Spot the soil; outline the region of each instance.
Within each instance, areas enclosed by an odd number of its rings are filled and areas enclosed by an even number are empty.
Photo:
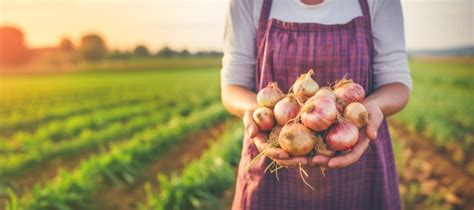
[[[410,151],[410,155],[403,157],[409,160],[416,159],[424,160],[424,164],[421,164],[421,168],[425,168],[424,170],[420,170],[409,168],[399,172],[402,186],[404,181],[408,181],[412,177],[416,177],[412,179],[423,184],[427,181],[433,181],[436,185],[441,186],[443,185],[452,190],[452,195],[453,199],[447,199],[446,202],[451,202],[448,200],[453,200],[452,205],[458,207],[469,209],[474,209],[474,179],[466,172],[453,164],[448,154],[442,152],[434,145],[430,139],[418,134],[410,132],[400,124],[391,121],[391,130],[397,138],[405,144],[405,148]],[[422,174],[426,177],[419,178]]]
[[[169,151],[159,156],[155,162],[151,163],[144,173],[133,184],[129,185],[124,184],[105,188],[100,191],[93,194],[93,203],[97,205],[97,209],[101,209],[105,210],[109,209],[120,210],[127,210],[136,209],[138,203],[142,203],[146,201],[146,194],[144,189],[145,183],[150,183],[152,187],[153,192],[157,192],[159,189],[159,184],[156,176],[159,173],[167,176],[174,173],[178,173],[190,162],[200,157],[202,153],[206,150],[211,142],[219,137],[224,131],[226,123],[220,123],[208,129],[200,132],[191,134],[172,147]]]

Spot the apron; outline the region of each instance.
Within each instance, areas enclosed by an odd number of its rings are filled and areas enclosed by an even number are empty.
[[[248,137],[244,137],[242,156],[239,166],[236,184],[236,189],[232,209],[237,210],[276,210],[323,209],[336,210],[358,209],[365,210],[400,209],[401,205],[398,187],[398,180],[391,142],[386,121],[384,121],[378,132],[378,139],[369,145],[368,149],[357,163],[343,169],[329,169],[324,177],[317,166],[305,168],[309,175],[308,182],[315,188],[315,192],[302,182],[298,169],[282,169],[278,171],[279,181],[274,174],[263,172],[271,160],[265,157],[260,159],[247,170],[247,165],[259,152],[255,146]],[[287,92],[290,87],[299,75],[306,72],[310,69],[314,69],[315,73],[313,77],[321,86],[326,86],[346,75],[364,87],[370,95],[373,90],[372,83],[372,55],[373,48],[371,26],[371,22],[367,0],[359,0],[363,15],[355,18],[345,24],[328,25],[313,23],[291,23],[269,18],[272,0],[264,0],[257,30],[257,49],[256,84],[257,90],[264,88],[268,82],[275,81],[283,91]]]

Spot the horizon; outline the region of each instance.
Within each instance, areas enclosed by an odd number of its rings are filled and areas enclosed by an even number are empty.
[[[94,32],[102,35],[110,49],[129,50],[140,44],[147,45],[152,52],[166,46],[179,50],[187,49],[193,52],[204,50],[222,50],[222,42],[225,12],[229,1],[209,0],[164,0],[152,1],[142,0],[138,1],[126,0],[113,1],[109,0],[94,1],[90,0],[74,0],[66,2],[55,0],[3,0],[0,4],[0,25],[8,25],[16,27],[23,31],[26,43],[31,48],[55,47],[62,37],[68,37],[76,45],[83,34]],[[402,2],[404,12],[406,41],[408,50],[440,50],[474,46],[473,30],[474,26],[472,1],[466,0],[456,0],[452,1],[444,0],[433,1],[423,0],[407,0]]]

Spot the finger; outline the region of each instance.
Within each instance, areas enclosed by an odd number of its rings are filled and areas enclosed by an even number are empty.
[[[269,146],[269,144],[268,144],[266,139],[264,135],[258,134],[256,137],[252,138],[253,142],[257,148],[260,152],[266,150]]]
[[[252,112],[248,111],[244,113],[243,119],[244,123],[246,132],[249,137],[251,138],[255,137],[258,133],[258,128],[252,117]]]
[[[314,156],[311,160],[311,161],[310,165],[314,166],[316,165],[323,166],[327,166],[330,159],[329,157],[322,155],[318,155]]]
[[[275,147],[267,147],[264,151],[263,149],[264,154],[269,157],[273,159],[288,159],[289,157],[289,153],[279,148]]]
[[[275,162],[280,165],[286,167],[294,167],[305,166],[309,164],[308,158],[304,157],[292,157],[294,158],[284,159],[274,159]]]
[[[363,154],[367,149],[369,144],[369,140],[367,137],[363,136],[355,146],[350,153],[347,154],[342,156],[335,157],[329,160],[328,165],[329,167],[334,168],[339,168],[346,167],[353,164],[358,161]]]
[[[374,108],[369,108],[369,121],[367,125],[366,130],[367,135],[370,140],[375,140],[377,137],[377,132],[382,122],[384,117],[382,112],[381,111],[378,107],[372,107]]]

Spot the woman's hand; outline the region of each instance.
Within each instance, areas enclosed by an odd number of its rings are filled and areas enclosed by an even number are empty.
[[[259,132],[258,127],[254,121],[252,117],[253,111],[249,110],[244,113],[243,117],[243,121],[245,126],[245,130],[247,134],[255,145],[259,151],[264,153],[264,155],[270,158],[280,165],[286,167],[291,167],[306,166],[312,162],[306,157],[292,157],[285,151],[281,149],[276,147],[272,147],[268,144],[266,135]]]
[[[370,140],[374,141],[377,137],[377,132],[384,118],[384,116],[381,110],[378,105],[372,102],[364,102],[364,106],[365,105],[369,114],[369,121],[367,127],[359,132],[359,137],[358,142],[350,152],[342,156],[338,156],[330,159],[327,165],[331,168],[340,168],[349,166],[357,162],[361,157],[367,149],[369,144]]]

